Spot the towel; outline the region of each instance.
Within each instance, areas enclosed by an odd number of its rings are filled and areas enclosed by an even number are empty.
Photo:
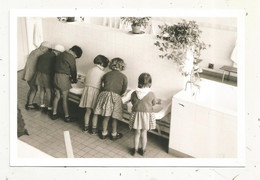
[[[39,25],[38,24],[34,24],[34,30],[33,34],[34,32],[33,37],[33,44],[37,47],[39,47],[42,42],[43,42],[43,38],[39,28]]]

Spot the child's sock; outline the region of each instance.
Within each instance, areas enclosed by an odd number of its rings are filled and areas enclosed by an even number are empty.
[[[83,131],[88,131],[89,129],[88,123],[86,126],[85,124]]]
[[[102,130],[102,135],[105,136],[109,133],[107,132],[108,131],[104,132]]]
[[[115,132],[110,134],[113,136],[116,136],[117,134],[117,132]]]
[[[40,106],[41,108],[45,108],[45,104],[41,104]]]

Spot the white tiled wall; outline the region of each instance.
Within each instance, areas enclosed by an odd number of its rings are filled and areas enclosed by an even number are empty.
[[[158,50],[154,43],[156,39],[151,35],[133,35],[123,31],[100,26],[94,26],[87,24],[76,24],[78,23],[71,24],[59,22],[55,19],[45,18],[47,19],[43,19],[43,27],[44,39],[55,43],[59,43],[65,46],[67,49],[76,44],[83,48],[83,54],[81,58],[77,60],[78,73],[83,73],[93,66],[92,62],[95,56],[102,54],[111,59],[115,57],[119,57],[123,59],[127,65],[125,71],[122,72],[128,77],[130,90],[137,87],[137,80],[139,75],[143,72],[147,72],[152,75],[153,81],[152,89],[158,97],[165,99],[171,98],[173,94],[174,94],[183,88],[185,83],[184,79],[180,74],[175,64],[170,61],[158,58]]]
[[[158,97],[165,99],[169,98],[184,87],[185,78],[181,76],[176,65],[172,62],[158,57],[159,53],[158,49],[154,44],[156,40],[155,36],[150,34],[134,35],[122,30],[114,29],[102,26],[80,23],[81,22],[71,23],[64,23],[60,22],[55,18],[44,18],[42,23],[43,25],[43,30],[44,40],[46,40],[64,45],[67,49],[74,45],[79,45],[83,50],[83,54],[81,58],[77,60],[78,72],[84,74],[93,64],[92,62],[95,56],[99,54],[105,55],[110,59],[117,57],[123,58],[127,65],[126,70],[123,72],[127,75],[129,82],[129,88],[136,88],[138,76],[143,72],[147,72],[151,74],[153,79],[153,83],[152,88]],[[222,65],[231,65],[232,63],[230,59],[231,52],[236,39],[236,32],[210,27],[201,27],[203,34],[202,39],[207,43],[211,44],[211,48],[203,52],[202,55],[203,60],[202,65],[206,67],[209,62],[215,64],[215,68],[218,68]]]

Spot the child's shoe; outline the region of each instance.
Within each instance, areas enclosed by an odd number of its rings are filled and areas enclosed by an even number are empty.
[[[109,134],[108,133],[104,135],[105,134],[101,133],[100,138],[103,140],[107,138]]]
[[[56,114],[52,114],[51,112],[50,117],[53,121],[54,120],[58,119],[58,115]]]
[[[135,148],[132,148],[131,151],[131,155],[134,156],[136,155],[137,151]]]
[[[139,154],[143,156],[144,156],[144,155],[146,151],[145,149],[139,148],[138,151]]]
[[[83,129],[83,132],[88,132],[89,130],[89,126],[87,126],[85,125]]]
[[[35,103],[31,104],[26,104],[25,106],[26,110],[34,110],[32,109],[37,110],[39,109],[39,105]]]
[[[74,122],[76,120],[70,117],[72,116],[68,116],[64,118],[64,121],[68,123],[70,122]]]
[[[114,141],[123,137],[123,134],[121,133],[117,133],[114,137],[111,133],[111,140]]]
[[[91,132],[89,133],[92,135],[97,135],[97,128],[92,128]]]

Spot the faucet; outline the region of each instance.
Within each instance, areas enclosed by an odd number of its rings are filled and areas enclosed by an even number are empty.
[[[200,81],[200,77],[198,76],[199,77],[195,77],[194,72],[193,70],[192,73],[190,75],[190,80],[187,81],[185,85],[185,92],[187,89],[188,84],[190,84],[191,91],[192,90],[192,86],[196,87],[198,90],[199,92],[200,90],[200,85],[195,82]],[[196,92],[197,91],[192,91],[192,97],[193,96],[195,96]]]
[[[195,83],[196,82],[191,81],[187,81],[185,87],[185,92],[187,89],[187,85],[190,84],[191,86],[195,86],[196,87],[200,90],[200,85]]]

